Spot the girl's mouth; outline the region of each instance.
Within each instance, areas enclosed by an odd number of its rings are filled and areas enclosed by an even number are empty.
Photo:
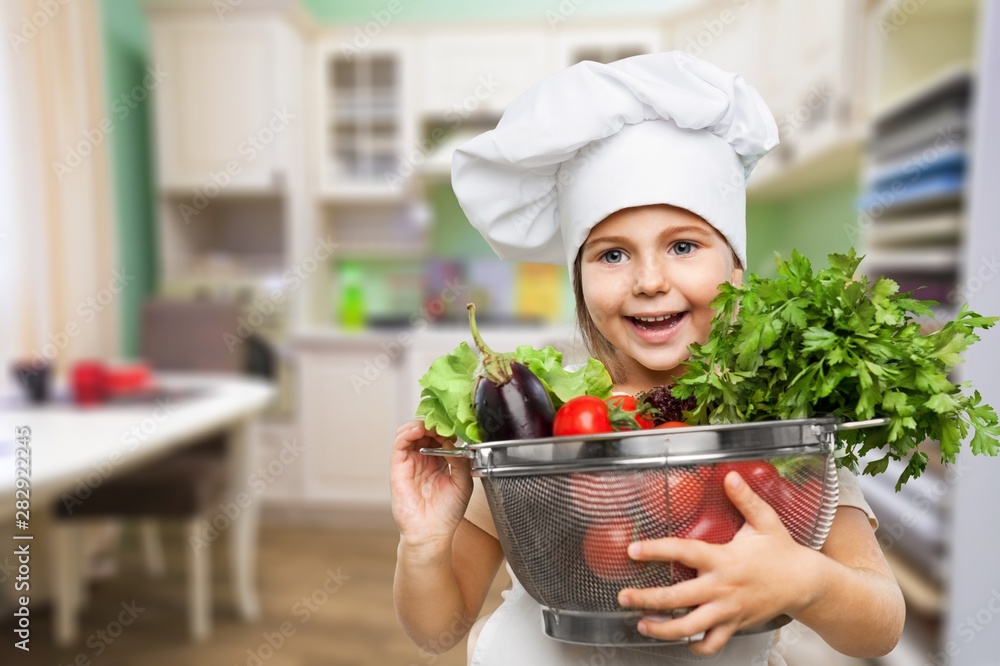
[[[642,318],[629,316],[625,318],[639,337],[647,342],[656,343],[664,342],[674,335],[686,316],[688,312],[680,312],[662,318],[658,317],[654,321],[647,317]]]

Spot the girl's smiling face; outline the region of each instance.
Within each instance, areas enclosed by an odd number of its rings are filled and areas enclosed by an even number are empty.
[[[728,242],[715,228],[690,211],[667,205],[653,205],[624,209],[610,215],[593,228],[580,251],[581,286],[586,307],[597,329],[620,353],[626,372],[626,384],[615,388],[633,393],[669,383],[684,370],[680,364],[690,356],[687,348],[692,342],[706,342],[715,311],[708,305],[718,293],[718,284],[727,281],[739,281],[741,273]]]

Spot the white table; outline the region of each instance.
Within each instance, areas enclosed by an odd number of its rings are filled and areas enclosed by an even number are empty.
[[[31,430],[31,516],[47,519],[54,500],[77,495],[80,481],[106,479],[190,444],[207,434],[228,431],[228,477],[230,494],[248,491],[248,481],[259,463],[256,417],[276,394],[270,384],[253,378],[187,373],[156,376],[157,385],[168,390],[197,391],[188,397],[151,403],[81,408],[67,404],[33,405],[4,403],[0,408],[0,519],[8,523],[0,532],[13,527],[15,518],[13,441],[16,427],[27,425]],[[225,531],[230,544],[238,607],[245,618],[254,619],[260,614],[253,578],[259,517],[259,498],[254,498]],[[76,633],[76,615],[83,598],[79,542],[71,540],[55,544],[52,566],[54,595],[56,604],[56,641],[63,645],[73,640]],[[34,577],[41,569],[39,563],[33,562]],[[74,534],[76,530],[57,530],[61,533]]]

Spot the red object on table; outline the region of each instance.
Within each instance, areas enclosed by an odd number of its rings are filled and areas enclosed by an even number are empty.
[[[90,405],[99,404],[104,401],[107,396],[106,367],[102,361],[80,361],[74,364],[71,370],[71,377],[70,381],[75,403],[79,405]]]
[[[113,396],[132,393],[148,389],[152,375],[149,365],[144,362],[135,362],[127,364],[110,366],[105,369],[105,378],[107,394]]]

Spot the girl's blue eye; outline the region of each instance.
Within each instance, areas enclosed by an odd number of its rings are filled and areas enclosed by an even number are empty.
[[[681,241],[682,242],[675,243],[673,247],[674,252],[679,255],[685,255],[693,253],[696,247],[693,243]]]
[[[620,263],[623,257],[623,253],[619,250],[609,250],[603,254],[601,258],[606,262],[611,264],[615,264]],[[613,257],[618,257],[618,260],[613,259]]]

